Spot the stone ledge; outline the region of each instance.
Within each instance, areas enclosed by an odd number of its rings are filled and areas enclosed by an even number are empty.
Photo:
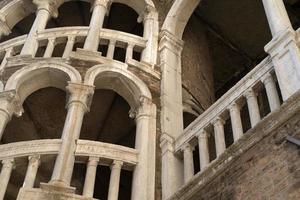
[[[31,189],[21,188],[18,195],[17,200],[41,200],[45,199],[54,200],[95,200],[97,199],[86,197],[82,197],[84,196],[74,194],[59,192],[49,191],[51,190],[37,189],[35,188]]]

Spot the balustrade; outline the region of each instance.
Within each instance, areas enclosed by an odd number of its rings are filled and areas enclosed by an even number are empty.
[[[251,123],[252,128],[261,121],[260,107],[262,102],[258,101],[257,95],[262,93],[265,88],[268,102],[271,111],[277,110],[280,106],[280,98],[276,86],[275,75],[273,76],[274,68],[269,58],[267,58],[255,68],[215,103],[201,115],[191,124],[185,129],[183,134],[176,139],[175,144],[175,152],[183,155],[184,171],[184,179],[185,183],[194,177],[194,164],[193,150],[195,146],[195,140],[198,142],[201,172],[210,165],[213,152],[216,152],[216,159],[222,156],[226,148],[230,148],[229,142],[232,135],[234,142],[238,142],[245,132],[243,126],[245,115],[242,119],[241,108],[248,108],[248,117]],[[232,133],[227,131],[224,124],[230,122]],[[212,145],[209,145],[209,138],[212,139],[215,145],[214,149],[212,149]]]
[[[93,197],[97,168],[99,165],[106,166],[111,166],[111,177],[109,185],[109,189],[108,200],[114,200],[118,199],[120,175],[122,169],[129,170],[133,170],[138,162],[138,155],[137,150],[117,145],[93,141],[83,140],[78,140],[75,154],[77,162],[86,162],[87,167],[86,176],[83,188],[83,196],[91,198]],[[40,140],[24,142],[19,142],[0,145],[0,162],[2,163],[2,167],[0,167],[0,200],[3,200],[8,186],[10,178],[14,170],[17,172],[20,167],[27,165],[27,170],[25,176],[24,174],[23,188],[34,188],[38,170],[39,169],[42,157],[46,157],[50,155],[56,155],[59,153],[62,142],[60,139],[48,139],[46,140]],[[27,158],[27,163],[22,163],[26,160],[23,158]],[[19,163],[15,169],[15,162]]]
[[[60,44],[63,48],[63,54],[59,56],[65,59],[69,57],[74,48],[76,44],[81,44],[83,45],[85,41],[88,34],[88,27],[66,27],[62,28],[47,29],[38,33],[34,39],[38,41],[37,42],[38,49],[44,48],[45,50],[43,55],[40,56],[46,58],[57,57],[53,56],[56,48]],[[125,62],[133,58],[133,52],[142,53],[146,47],[147,40],[142,37],[118,31],[106,29],[102,29],[98,35],[99,39],[99,45],[106,45],[108,48],[106,58],[110,59],[114,59],[115,51],[116,47],[126,50],[126,57]],[[7,58],[15,56],[20,55],[22,49],[26,41],[27,35],[25,35],[4,42],[0,44],[0,54],[2,58],[0,69],[1,72],[4,69],[7,63]],[[38,55],[34,53],[33,57],[38,57]]]

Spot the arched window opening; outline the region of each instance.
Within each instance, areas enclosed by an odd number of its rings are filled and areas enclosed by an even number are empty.
[[[86,114],[83,124],[80,138],[82,139],[91,140],[120,145],[132,148],[136,147],[135,146],[135,132],[136,130],[135,121],[129,117],[130,106],[121,96],[112,90],[97,89],[94,94],[90,112]]]
[[[140,36],[143,36],[143,24],[138,22],[138,15],[133,9],[126,5],[118,3],[113,3],[110,8],[109,15],[105,20],[103,27],[109,29],[121,31],[133,34]]]
[[[66,111],[65,107],[66,97],[65,92],[59,89],[50,87],[48,88],[40,89],[32,94],[24,101],[23,106],[24,112],[20,118],[14,117],[8,124],[4,132],[2,139],[2,143],[10,143],[14,142],[35,140],[44,139],[60,139],[63,128],[66,115]]]

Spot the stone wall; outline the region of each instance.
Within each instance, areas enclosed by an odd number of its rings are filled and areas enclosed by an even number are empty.
[[[182,79],[184,87],[199,101],[203,109],[207,109],[214,101],[214,90],[213,83],[212,64],[209,53],[209,49],[205,33],[204,27],[199,20],[196,19],[194,15],[190,19],[183,36],[184,46],[182,54]]]

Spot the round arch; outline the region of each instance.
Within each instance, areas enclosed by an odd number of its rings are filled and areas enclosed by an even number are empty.
[[[172,6],[163,24],[162,30],[166,30],[168,31],[180,39],[182,39],[183,34],[185,27],[187,24],[190,17],[201,0],[176,0]]]
[[[130,72],[121,68],[105,65],[96,65],[88,70],[85,76],[84,83],[87,85],[95,85],[96,89],[110,89],[116,92],[122,96],[129,104],[133,108],[138,108],[140,105],[140,97],[144,97],[152,99],[151,93],[145,83],[136,76]]]
[[[50,87],[55,87],[64,90],[68,83],[68,81],[75,83],[81,83],[81,76],[77,70],[71,66],[61,63],[50,62],[52,63],[36,63],[20,69],[13,74],[8,80],[5,86],[5,91],[14,90],[16,91],[20,99],[21,105],[25,99],[31,94],[36,91],[43,88]]]
[[[31,0],[12,0],[7,4],[0,9],[0,22],[7,25],[7,28],[12,29],[15,25],[16,24],[24,18],[31,14],[35,12],[35,6],[32,2]],[[132,8],[141,16],[144,12],[146,7],[149,6],[155,8],[155,6],[152,0],[138,0],[134,1],[130,0],[112,0],[112,2],[114,2],[124,4]],[[75,0],[54,0],[52,1],[56,1],[59,6],[61,6],[61,5],[66,2],[73,1]],[[80,1],[90,2],[90,0],[82,0]],[[18,12],[18,15],[14,14]]]

